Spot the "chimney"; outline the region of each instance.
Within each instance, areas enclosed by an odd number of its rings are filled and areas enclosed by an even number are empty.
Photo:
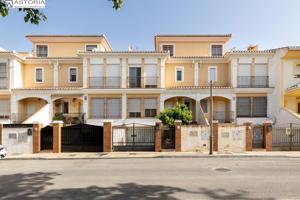
[[[251,45],[247,47],[247,51],[258,51],[258,45]]]
[[[131,45],[128,46],[128,51],[132,51],[132,49],[133,49]]]

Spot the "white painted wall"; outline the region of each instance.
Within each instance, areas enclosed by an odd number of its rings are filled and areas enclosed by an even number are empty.
[[[240,152],[244,152],[246,148],[246,127],[244,126],[222,126],[218,128],[218,152],[223,153]]]
[[[50,104],[45,104],[41,109],[36,112],[23,122],[23,124],[31,124],[35,123],[43,124],[45,126],[49,125],[52,121],[52,119],[50,115],[50,111],[52,108],[51,109]]]
[[[209,141],[210,131],[210,127],[206,126],[194,126],[190,125],[188,126],[182,126],[181,129],[181,150],[184,152],[203,151],[208,151],[209,149]]]

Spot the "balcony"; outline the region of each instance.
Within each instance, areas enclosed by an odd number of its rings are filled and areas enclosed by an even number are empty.
[[[234,122],[234,112],[232,111],[214,111],[213,114],[213,120],[218,120],[219,123],[230,123]]]
[[[121,77],[117,76],[119,77],[89,77],[89,86],[90,88],[103,89],[111,89],[120,88]]]
[[[7,89],[8,87],[8,78],[6,77],[1,77],[1,73],[0,75],[0,89]]]
[[[56,113],[53,118],[53,120],[60,120],[64,122],[66,124],[77,124],[84,123],[85,121],[85,114],[83,113]]]
[[[13,124],[14,123],[16,124],[24,122],[27,118],[28,118],[33,114],[21,113],[13,113],[11,119]]]
[[[158,77],[149,77],[151,76],[145,77],[136,76],[134,77],[128,77],[128,87],[131,88],[158,88]]]
[[[269,86],[269,77],[267,76],[238,76],[238,87],[241,88],[268,88]]]

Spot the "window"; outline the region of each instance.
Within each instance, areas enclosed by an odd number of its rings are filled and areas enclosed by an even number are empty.
[[[120,110],[120,105],[121,100],[118,98],[114,99],[107,99],[107,117],[110,118],[119,118],[121,117]]]
[[[129,117],[134,118],[141,117],[141,100],[139,99],[128,99],[128,107]]]
[[[144,69],[144,78],[145,88],[156,88],[157,86],[157,65],[155,64],[145,64]]]
[[[64,114],[68,114],[69,112],[69,102],[63,102],[63,106],[62,104],[63,108],[62,106],[62,111]]]
[[[129,70],[129,87],[132,88],[141,88],[141,67],[137,67],[139,66],[135,67],[130,67]]]
[[[182,67],[176,67],[175,70],[175,78],[176,82],[183,82],[184,80],[184,68]]]
[[[9,118],[10,108],[10,101],[7,99],[0,99],[0,119],[4,119]]]
[[[300,64],[298,64],[297,66],[296,64],[295,71],[295,78],[300,78]]]
[[[86,45],[86,51],[89,52],[93,52],[93,51],[98,49],[98,45],[96,44],[92,44],[94,45]]]
[[[212,45],[211,48],[211,56],[223,56],[223,45]]]
[[[36,68],[35,71],[35,82],[38,83],[43,83],[44,79],[43,81],[44,77],[44,72],[43,68]]]
[[[145,117],[156,117],[157,111],[157,99],[153,98],[154,99],[145,99],[144,101]]]
[[[0,63],[0,78],[7,78],[7,70],[6,63]]]
[[[78,82],[77,81],[77,74],[78,76],[77,72],[78,72],[76,67],[70,67],[69,70],[69,82],[72,83]]]
[[[48,46],[46,45],[36,45],[36,56],[39,57],[48,57]]]
[[[237,117],[266,117],[267,115],[267,97],[238,97],[237,100]]]
[[[208,70],[208,81],[210,82],[211,81],[216,82],[217,80],[217,67],[209,67]]]
[[[92,98],[91,101],[91,118],[98,119],[104,118],[104,98]]]
[[[174,55],[174,45],[162,45],[162,51],[164,52],[168,52],[172,58]]]

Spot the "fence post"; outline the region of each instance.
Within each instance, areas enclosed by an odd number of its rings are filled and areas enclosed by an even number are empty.
[[[218,128],[219,126],[218,121],[213,121],[213,151],[218,151],[218,134],[219,136],[218,132]]]
[[[32,136],[33,142],[33,153],[39,153],[41,149],[41,130],[43,126],[43,124],[33,124],[33,138]]]
[[[61,134],[63,123],[62,121],[53,121],[53,153],[61,153]]]
[[[2,139],[3,129],[3,125],[4,124],[0,123],[0,143],[2,146]]]
[[[182,121],[180,120],[175,120],[175,151],[177,152],[181,152],[181,129]]]
[[[251,126],[252,124],[252,122],[246,122],[242,125],[246,126],[246,146],[245,150],[248,151],[252,151],[252,149],[253,143],[252,145],[253,139],[253,130]]]
[[[162,126],[163,126],[161,121],[157,121],[155,127],[155,152],[160,152],[161,150],[161,146],[162,130]]]
[[[264,146],[267,152],[268,151],[272,151],[272,129],[271,131],[272,127],[272,122],[267,121],[263,123],[263,130]]]
[[[107,120],[103,121],[103,152],[112,152],[112,121],[110,120]]]

